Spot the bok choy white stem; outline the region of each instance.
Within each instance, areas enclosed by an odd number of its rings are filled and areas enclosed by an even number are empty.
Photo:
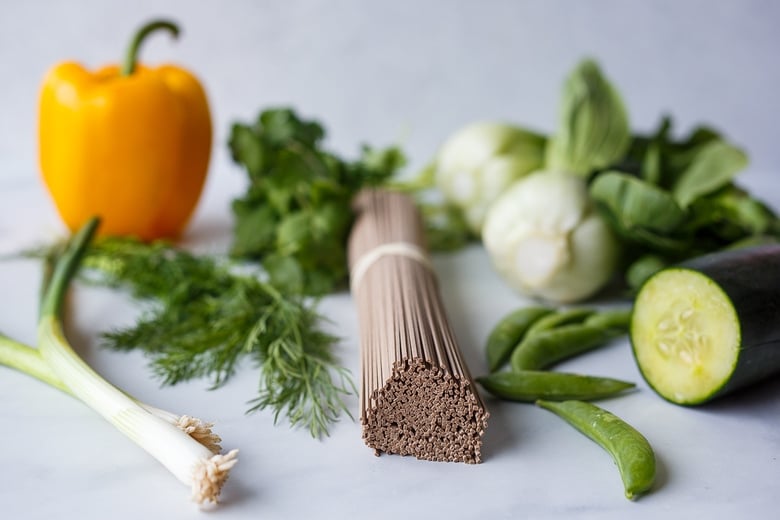
[[[199,503],[216,501],[230,470],[237,461],[237,449],[224,454],[214,454],[208,448],[168,421],[159,417],[106,381],[82,360],[71,347],[63,333],[61,316],[66,291],[99,224],[98,219],[92,219],[77,232],[57,260],[42,299],[38,327],[38,347],[41,355],[57,377],[68,390],[153,456],[167,468],[182,482],[192,487],[192,499]]]
[[[486,217],[482,238],[494,268],[513,288],[522,294],[558,303],[571,303],[591,297],[606,284],[614,274],[620,254],[620,244],[614,236],[607,222],[595,208],[589,196],[586,181],[581,177],[553,171],[539,171],[517,181],[492,205]]]

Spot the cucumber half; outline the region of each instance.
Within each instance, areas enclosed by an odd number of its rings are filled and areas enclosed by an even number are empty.
[[[630,328],[630,334],[633,352],[642,376],[655,391],[670,402],[686,405],[700,404],[764,378],[780,370],[780,247],[772,246],[707,255],[678,266],[665,269],[651,277],[641,288],[636,298]]]

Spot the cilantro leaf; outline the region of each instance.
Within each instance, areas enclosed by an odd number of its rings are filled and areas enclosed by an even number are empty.
[[[325,130],[318,122],[303,119],[290,108],[275,108],[261,112],[254,124],[233,124],[229,144],[233,160],[244,168],[250,182],[245,194],[232,202],[235,224],[231,253],[234,257],[260,261],[275,286],[309,295],[326,294],[344,285],[347,278],[346,242],[353,220],[350,201],[362,188],[381,185],[391,178],[406,160],[398,148],[375,149],[364,145],[357,160],[347,160],[326,150],[323,145]]]

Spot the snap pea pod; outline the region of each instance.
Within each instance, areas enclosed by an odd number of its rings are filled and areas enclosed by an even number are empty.
[[[486,345],[486,352],[488,367],[491,372],[498,370],[501,366],[507,362],[512,351],[523,338],[529,328],[542,317],[551,313],[552,309],[545,307],[525,307],[510,313],[500,320],[490,333]]]
[[[528,371],[515,372],[499,372],[476,378],[477,382],[491,394],[502,399],[525,402],[534,402],[541,399],[557,401],[572,400],[590,400],[603,398],[615,395],[628,389],[635,387],[634,383],[609,378],[559,372],[537,371]]]
[[[596,312],[592,309],[586,308],[575,308],[569,309],[561,310],[543,317],[536,321],[528,330],[526,334],[527,337],[543,331],[553,329],[565,325],[581,323]]]
[[[583,321],[584,325],[596,327],[609,330],[615,336],[619,336],[627,333],[629,329],[631,319],[632,309],[617,309],[601,311],[592,314]]]
[[[512,371],[527,370],[540,370],[560,361],[580,353],[591,350],[603,345],[613,337],[609,330],[582,324],[571,324],[539,332],[533,335],[527,334],[525,338],[513,351],[510,360]]]
[[[653,450],[646,438],[630,425],[610,412],[590,403],[575,400],[560,402],[555,402],[540,400],[537,405],[556,414],[598,444],[612,456],[618,468],[624,487],[626,497],[631,500],[650,490],[655,480],[656,462]]]

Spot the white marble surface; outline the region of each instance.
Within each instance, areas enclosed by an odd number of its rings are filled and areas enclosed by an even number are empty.
[[[0,67],[3,71],[0,105],[0,255],[59,236],[63,231],[37,175],[35,129],[37,87],[45,70],[60,59],[75,58],[93,66],[117,59],[128,33],[141,21],[158,13],[180,19],[186,33],[174,46],[159,36],[143,52],[149,61],[176,60],[198,72],[209,90],[217,132],[209,183],[186,239],[188,246],[221,253],[230,241],[229,200],[243,189],[243,175],[229,162],[224,143],[230,121],[252,119],[260,108],[283,102],[327,123],[333,149],[352,155],[362,141],[380,145],[400,140],[410,156],[410,172],[425,162],[448,132],[474,119],[501,118],[551,130],[561,78],[582,55],[595,55],[624,93],[636,129],[651,129],[663,110],[674,113],[682,130],[704,120],[724,130],[750,152],[752,163],[743,181],[780,208],[780,152],[777,142],[780,70],[777,65],[779,4],[768,1],[550,1],[362,2],[356,1],[112,2],[1,2],[0,7]],[[105,352],[98,347],[98,332],[131,320],[137,311],[121,295],[79,286],[75,288],[68,330],[84,357],[104,376],[146,402],[215,420],[226,446],[242,451],[218,509],[205,514],[188,501],[188,491],[155,461],[80,403],[23,375],[0,367],[0,519],[197,518],[455,518],[770,518],[775,515],[780,445],[780,382],[769,382],[701,409],[685,409],[663,402],[642,383],[625,340],[566,364],[563,368],[637,381],[638,392],[602,404],[635,425],[654,444],[659,460],[659,480],[653,492],[636,503],[625,500],[616,468],[604,452],[545,411],[529,406],[489,401],[491,417],[481,466],[435,463],[390,456],[376,457],[361,442],[359,425],[345,417],[322,442],[273,422],[269,413],[243,414],[256,386],[256,373],[248,365],[224,388],[209,392],[205,380],[166,389],[150,378],[143,357]],[[525,303],[500,283],[479,247],[435,259],[449,312],[472,372],[483,373],[482,343],[499,315]],[[0,263],[0,329],[21,341],[34,342],[39,266],[31,260],[6,260]],[[346,293],[325,298],[320,309],[333,320],[341,358],[357,377],[357,324],[353,303]],[[357,399],[349,407],[357,415]]]

